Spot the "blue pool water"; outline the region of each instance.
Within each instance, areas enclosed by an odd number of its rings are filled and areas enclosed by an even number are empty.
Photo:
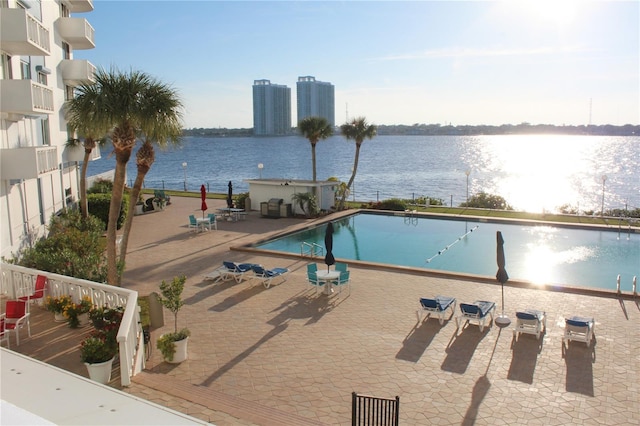
[[[640,276],[640,235],[626,230],[591,230],[552,226],[467,220],[455,220],[360,213],[333,222],[334,226],[334,257],[340,258],[494,277],[496,273],[496,232],[501,230],[505,243],[506,268],[511,279],[543,284],[563,285],[616,290],[616,276],[620,274],[622,291],[632,291],[632,276]],[[300,254],[302,242],[315,243],[324,247],[325,224],[256,245],[256,248]]]

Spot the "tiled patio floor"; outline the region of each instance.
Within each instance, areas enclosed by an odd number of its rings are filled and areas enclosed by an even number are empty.
[[[512,320],[516,309],[535,308],[547,311],[549,327],[540,341],[527,334],[514,343],[511,326],[502,330],[494,326],[481,333],[475,325],[456,333],[455,320],[441,326],[433,319],[417,324],[416,312],[419,296],[450,295],[465,303],[479,299],[501,301],[498,285],[351,266],[352,294],[317,295],[306,284],[306,261],[234,251],[228,248],[263,237],[288,225],[301,224],[299,219],[261,219],[254,211],[246,221],[219,223],[219,230],[196,234],[187,232],[187,216],[199,208],[199,200],[175,198],[165,211],[136,217],[123,285],[145,295],[158,290],[159,282],[186,273],[185,305],[179,316],[179,327],[190,328],[189,359],[178,366],[164,363],[154,345],[159,334],[173,328],[173,318],[165,312],[165,327],[152,331],[153,350],[145,371],[125,391],[219,425],[350,424],[351,391],[386,397],[400,396],[400,423],[410,425],[435,424],[640,424],[640,301],[634,300],[505,287],[505,303]],[[37,319],[33,338],[20,344],[19,351],[86,376],[76,346],[81,334]],[[266,289],[255,281],[209,284],[201,275],[218,267],[225,260],[260,263],[267,267],[290,267],[287,282]],[[563,316],[575,314],[596,317],[596,343],[590,347],[575,341],[562,350]],[[208,200],[211,209],[224,200]]]

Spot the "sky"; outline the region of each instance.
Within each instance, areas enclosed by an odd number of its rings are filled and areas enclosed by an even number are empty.
[[[640,1],[541,0],[467,1],[138,1],[94,0],[94,11],[73,16],[84,16],[95,29],[96,49],[74,51],[75,59],[87,59],[99,67],[143,71],[174,87],[184,104],[184,128],[253,128],[252,87],[254,80],[265,79],[291,88],[292,124],[296,123],[296,83],[299,76],[311,76],[335,86],[336,125],[358,116],[376,124],[500,125],[504,124],[601,125],[640,124]]]

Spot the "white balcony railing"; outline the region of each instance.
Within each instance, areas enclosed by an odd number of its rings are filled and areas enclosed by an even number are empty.
[[[87,60],[81,60],[73,59],[71,60],[64,60],[60,62],[60,69],[64,83],[70,86],[77,86],[84,83],[88,84],[95,82],[95,76],[96,68],[92,63]]]
[[[56,22],[58,32],[63,39],[71,45],[73,49],[79,50],[96,48],[94,38],[95,31],[85,18],[65,17],[60,17]]]
[[[85,296],[89,296],[95,306],[125,307],[123,318],[117,336],[121,368],[121,384],[129,387],[132,377],[144,369],[143,338],[137,301],[138,296],[137,292],[109,285],[88,281],[0,262],[1,291],[10,298],[17,298],[28,294],[32,294],[37,275],[45,275],[48,279],[47,294],[53,296],[69,295],[76,302]]]
[[[5,79],[0,80],[0,108],[1,112],[27,115],[42,114],[51,114],[54,110],[54,103],[53,90],[44,85],[35,82],[31,80]]]
[[[2,8],[0,15],[1,30],[0,31],[0,49],[11,55],[49,56],[51,51],[50,46],[50,31],[28,12],[24,9],[20,8]]]
[[[3,180],[20,179],[33,179],[38,178],[45,174],[57,171],[59,166],[57,146],[38,146],[36,147],[29,147],[9,149],[2,149],[0,158],[2,167],[0,175]]]

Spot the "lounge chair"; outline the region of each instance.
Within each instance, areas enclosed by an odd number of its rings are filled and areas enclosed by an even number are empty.
[[[594,334],[595,320],[591,317],[573,316],[565,319],[565,330],[563,338],[563,342],[568,341],[575,340],[583,342],[590,346],[591,341]]]
[[[223,265],[226,269],[225,275],[232,278],[239,283],[246,278],[246,274],[252,271],[253,264],[248,263],[238,264],[234,262],[223,261]]]
[[[416,311],[419,323],[422,319],[422,314],[426,312],[428,318],[433,315],[438,317],[441,326],[444,322],[445,316],[447,309],[451,308],[451,314],[449,320],[453,317],[456,305],[456,299],[452,297],[441,296],[439,295],[432,299],[428,298],[420,298],[420,308]]]
[[[228,273],[228,268],[223,265],[220,267],[202,276],[206,280],[213,281],[212,284],[225,281],[234,277]]]
[[[519,333],[535,334],[538,340],[542,331],[546,330],[546,313],[543,311],[528,309],[528,310],[516,312],[516,323],[513,332],[513,336],[517,339]]]
[[[282,277],[283,281],[282,282],[286,281],[286,277],[283,276],[290,271],[286,268],[274,268],[269,270],[264,268],[260,265],[252,265],[253,273],[254,271],[255,276],[259,278],[263,285],[268,289],[273,281],[276,277]]]
[[[481,333],[483,331],[487,318],[490,317],[489,327],[491,326],[495,309],[495,303],[488,301],[476,301],[471,304],[464,303],[460,303],[461,315],[456,318],[456,327],[460,329],[460,322],[462,322],[462,328],[468,323],[474,321],[478,326]]]

